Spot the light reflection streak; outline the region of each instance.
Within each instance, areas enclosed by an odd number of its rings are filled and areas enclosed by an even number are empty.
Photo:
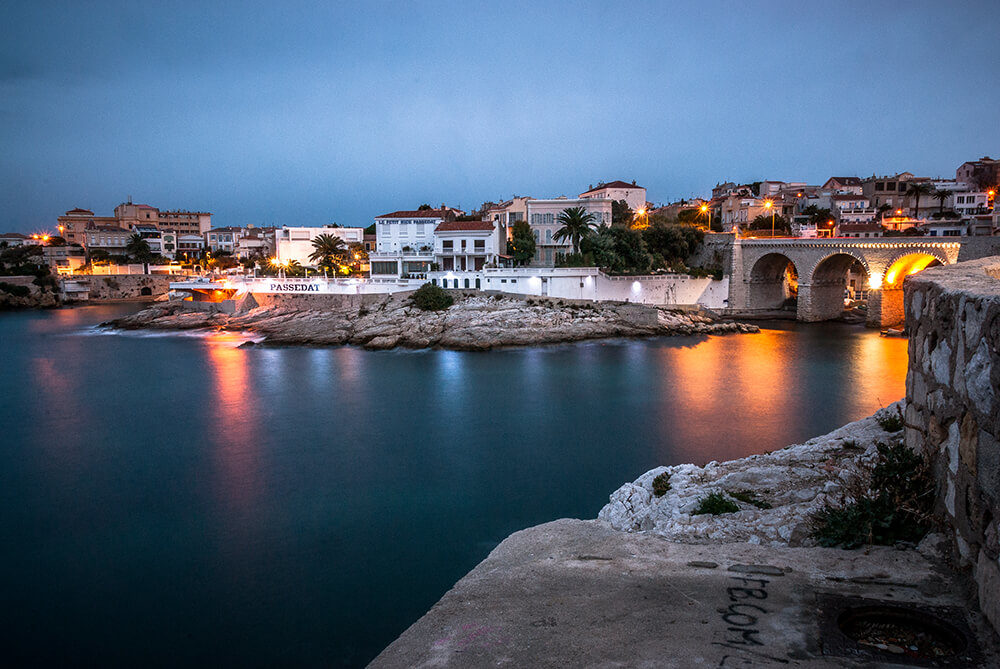
[[[259,492],[261,481],[259,462],[260,455],[257,444],[258,426],[256,420],[258,413],[254,394],[250,387],[247,365],[247,352],[234,346],[239,336],[226,333],[216,333],[206,338],[208,359],[213,376],[214,390],[212,400],[215,406],[215,429],[212,440],[217,446],[214,454],[220,479],[220,490],[223,504],[247,514]]]

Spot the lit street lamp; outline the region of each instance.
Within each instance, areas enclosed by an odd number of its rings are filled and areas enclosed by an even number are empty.
[[[711,211],[710,207],[706,204],[701,204],[700,210],[703,214],[707,213],[708,219],[707,230],[711,233]]]
[[[772,239],[775,235],[775,212],[773,206],[773,202],[770,200],[766,200],[764,204],[765,209],[771,210],[772,216]]]

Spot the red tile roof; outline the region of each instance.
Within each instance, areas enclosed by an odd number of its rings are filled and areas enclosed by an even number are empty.
[[[435,228],[435,232],[464,231],[492,231],[494,227],[493,223],[488,221],[447,221],[440,224]]]
[[[393,219],[416,218],[443,218],[450,214],[450,210],[432,209],[425,209],[423,210],[404,210],[382,215],[375,217],[377,219]]]
[[[93,215],[92,211],[80,208],[74,208],[74,209],[67,211],[65,215],[80,214]]]
[[[596,187],[584,192],[583,194],[590,193],[609,188],[622,189],[620,188],[636,189],[643,188],[633,183],[627,183],[620,180],[616,180]]]

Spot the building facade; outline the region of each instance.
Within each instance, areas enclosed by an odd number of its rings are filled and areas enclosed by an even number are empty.
[[[637,185],[634,180],[630,183],[617,180],[609,183],[601,183],[579,195],[579,199],[606,199],[616,201],[625,201],[632,211],[646,210],[647,194],[645,188]]]
[[[317,264],[309,257],[314,253],[315,249],[312,242],[321,235],[328,235],[342,239],[346,247],[355,243],[359,244],[363,243],[364,229],[360,227],[347,227],[330,225],[319,227],[293,227],[285,226],[275,230],[275,255],[278,261],[284,263],[295,261],[304,266],[311,266]]]
[[[106,217],[96,216],[92,211],[81,208],[71,209],[57,219],[57,228],[68,243],[84,245],[85,230],[89,224],[101,227],[116,227],[127,230],[136,225],[151,225],[162,231],[172,231],[181,234],[203,234],[211,228],[211,212],[199,212],[162,210],[145,204],[134,204],[130,201],[115,206],[114,215]]]
[[[577,199],[557,198],[555,199],[528,199],[526,203],[527,219],[534,235],[536,244],[536,252],[530,266],[553,267],[560,254],[567,254],[573,251],[569,239],[556,240],[555,235],[562,226],[557,219],[564,210],[581,206],[587,213],[593,214],[593,226],[610,225],[612,221],[612,200],[607,198],[583,198]]]
[[[434,262],[434,231],[440,223],[454,221],[457,217],[455,211],[443,206],[437,209],[402,210],[375,217],[376,235],[376,250],[369,254],[372,276],[425,276]]]
[[[501,226],[490,221],[445,221],[437,225],[434,231],[434,262],[443,271],[478,271],[486,267],[498,267],[505,259],[506,235]]]

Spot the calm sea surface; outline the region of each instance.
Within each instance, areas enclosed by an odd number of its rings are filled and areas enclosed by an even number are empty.
[[[759,335],[602,342],[479,353],[440,351],[370,352],[352,348],[239,349],[233,335],[96,334],[92,325],[137,308],[117,305],[0,315],[0,656],[23,664],[164,665],[192,664],[361,666],[374,657],[510,532],[561,517],[593,518],[615,488],[657,465],[730,459],[802,441],[862,417],[903,396],[907,343],[856,326],[775,324]]]

